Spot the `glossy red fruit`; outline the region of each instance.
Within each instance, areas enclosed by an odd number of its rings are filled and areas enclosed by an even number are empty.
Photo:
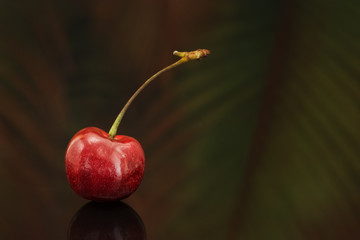
[[[143,178],[145,161],[144,152],[140,144],[133,138],[116,134],[119,125],[127,109],[141,91],[152,81],[162,73],[191,60],[199,60],[210,54],[210,51],[206,49],[199,49],[191,52],[182,52],[174,51],[173,54],[182,58],[181,59],[164,68],[145,81],[135,92],[126,103],[117,117],[114,122],[108,133],[93,127],[86,128],[78,132],[71,140],[66,151],[65,162],[67,177],[71,187],[77,194],[89,200],[102,201],[108,201],[124,199],[135,191]]]
[[[79,195],[87,199],[97,201],[113,201],[123,199],[127,197],[137,189],[144,175],[145,161],[144,151],[138,141],[134,138],[122,135],[116,135],[113,139],[108,137],[109,134],[98,128],[92,127],[88,127],[75,134],[68,145],[65,157],[65,166],[68,181],[73,190]]]

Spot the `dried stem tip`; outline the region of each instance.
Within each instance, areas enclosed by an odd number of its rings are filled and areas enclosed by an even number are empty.
[[[205,57],[210,54],[210,51],[206,49],[199,49],[194,51],[188,52],[182,52],[174,51],[173,54],[187,60],[199,60]]]

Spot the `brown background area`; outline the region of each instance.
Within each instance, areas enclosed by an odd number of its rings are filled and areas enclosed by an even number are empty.
[[[124,103],[144,80],[158,70],[176,60],[171,54],[173,50],[211,49],[212,54],[205,60],[188,64],[165,74],[145,89],[130,108],[120,126],[119,133],[132,136],[140,141],[146,153],[146,172],[141,186],[126,202],[140,215],[145,225],[148,239],[360,239],[360,68],[360,29],[360,4],[356,1],[268,1],[264,0],[184,1],[143,0],[127,1],[44,1],[17,1],[3,0],[0,4],[0,227],[2,239],[66,239],[69,222],[78,209],[86,202],[75,195],[67,184],[64,168],[64,154],[69,138],[84,126],[96,126],[107,131]]]

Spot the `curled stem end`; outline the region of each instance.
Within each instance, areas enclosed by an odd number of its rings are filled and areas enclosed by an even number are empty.
[[[188,52],[184,52],[174,51],[173,54],[174,55],[178,56],[182,58],[184,58],[189,61],[190,60],[199,60],[203,58],[208,56],[210,53],[211,52],[207,49],[199,49],[197,50]]]

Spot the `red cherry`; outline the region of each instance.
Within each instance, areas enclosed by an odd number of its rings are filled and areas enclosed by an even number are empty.
[[[131,137],[120,135],[115,136],[114,139],[110,138],[107,133],[100,129],[93,127],[89,127],[79,131],[74,135],[69,144],[66,152],[65,163],[67,178],[73,190],[79,195],[86,199],[98,201],[107,201],[124,199],[133,193],[139,186],[144,174],[145,162],[144,152],[141,146],[137,140]]]
[[[191,60],[199,60],[210,54],[210,50],[201,49],[191,52],[180,52],[174,51],[174,55],[181,57],[181,59],[156,73],[142,84],[139,89],[135,92],[127,102],[116,119],[108,134],[100,129],[93,127],[86,128],[75,134],[68,145],[65,157],[65,167],[68,181],[73,190],[79,195],[87,199],[97,201],[111,201],[123,199],[132,194],[138,187],[143,177],[145,162],[144,152],[139,142],[133,138],[121,135],[116,135],[118,127],[127,109],[139,93],[153,80],[162,73],[168,70]]]

